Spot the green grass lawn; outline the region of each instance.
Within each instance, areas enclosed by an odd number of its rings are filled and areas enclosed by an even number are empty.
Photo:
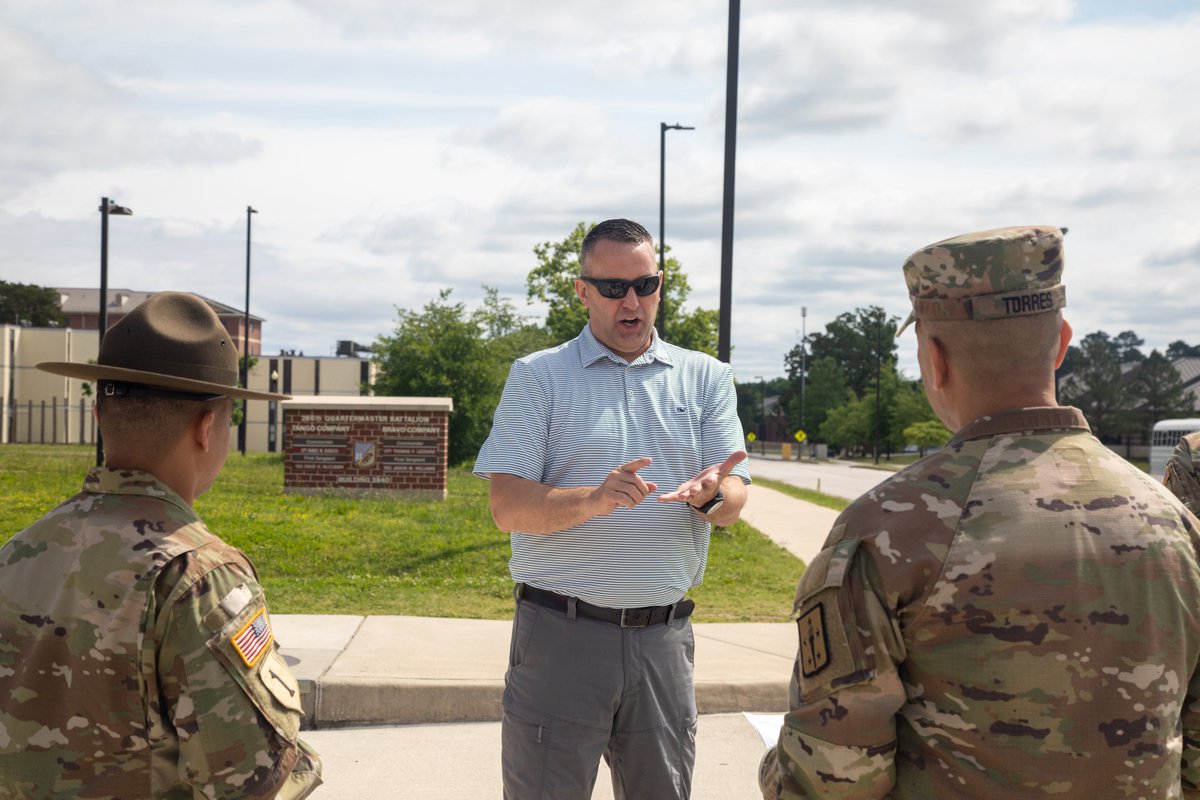
[[[511,581],[507,572],[509,537],[496,529],[488,511],[487,484],[463,468],[449,470],[449,497],[445,501],[332,498],[283,494],[283,460],[277,455],[234,453],[213,489],[196,502],[197,510],[214,532],[245,551],[256,565],[274,613],[334,613],[503,618],[511,615]],[[714,529],[705,582],[690,593],[697,603],[697,621],[785,621],[804,563],[740,521],[729,529]],[[94,449],[79,446],[5,445],[0,448],[0,542],[23,528],[81,488],[83,475],[94,460]]]
[[[838,511],[844,510],[851,501],[842,498],[829,495],[812,490],[773,480],[761,478],[754,478],[755,485],[766,487],[808,502]]]

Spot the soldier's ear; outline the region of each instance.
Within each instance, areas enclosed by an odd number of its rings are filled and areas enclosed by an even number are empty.
[[[933,389],[940,391],[944,389],[949,377],[950,367],[948,354],[943,344],[937,337],[929,336],[926,343],[929,355],[929,362],[931,374],[928,378]]]
[[[213,444],[214,427],[216,416],[213,410],[209,409],[193,417],[191,428],[191,433],[197,446],[201,452],[208,452]]]
[[[1060,367],[1067,353],[1073,334],[1073,329],[1065,318],[1061,320],[1060,333],[1060,345],[1055,364],[1056,371]]]

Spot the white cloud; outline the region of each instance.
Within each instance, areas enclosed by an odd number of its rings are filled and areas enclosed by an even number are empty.
[[[107,193],[136,212],[111,224],[110,282],[136,289],[189,288],[237,306],[244,290],[245,205],[254,204],[252,307],[268,319],[267,346],[326,352],[339,337],[367,341],[391,328],[395,304],[417,309],[444,287],[472,305],[487,282],[522,303],[534,244],[563,238],[577,222],[630,215],[658,234],[659,122],[697,126],[668,133],[666,239],[692,279],[691,306],[715,307],[718,301],[723,169],[726,4],[717,0],[575,3],[377,0],[201,0],[186,4],[61,0],[51,14],[41,1],[9,0],[0,13],[0,181],[0,277],[75,286],[95,282],[98,198]],[[923,0],[859,2],[766,0],[742,9],[733,336],[738,375],[779,375],[805,306],[810,332],[855,306],[882,305],[894,316],[907,313],[899,266],[906,255],[927,243],[964,231],[1031,222],[1067,225],[1068,314],[1078,331],[1135,329],[1151,347],[1189,336],[1191,278],[1199,261],[1192,209],[1200,186],[1200,107],[1193,102],[1200,14],[1120,18],[1090,0]],[[911,341],[900,340],[903,367],[915,370]]]

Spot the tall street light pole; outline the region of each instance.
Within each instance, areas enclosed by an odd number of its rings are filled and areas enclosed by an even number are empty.
[[[738,55],[739,49],[740,0],[730,0],[729,5],[725,126],[724,183],[722,223],[721,270],[718,342],[718,359],[729,364],[731,356],[731,316],[732,270],[734,224],[734,190],[737,114]]]
[[[240,383],[243,388],[248,387],[249,348],[248,344],[250,324],[250,285],[251,263],[251,215],[258,213],[252,206],[247,206],[246,239],[246,275],[242,357],[240,367]],[[238,444],[241,455],[246,456],[248,401],[242,400],[242,414],[238,430]]]
[[[106,197],[102,197],[99,209],[101,216],[100,286],[99,291],[98,338],[98,353],[103,340],[107,325],[107,303],[108,231],[108,216],[113,215],[133,215],[129,208],[118,205]],[[103,446],[101,433],[97,426],[96,437],[96,466],[101,466],[103,462]]]
[[[881,428],[880,399],[881,379],[882,327],[884,314],[881,308],[877,321],[877,334],[876,351],[877,367],[875,401],[875,432],[874,455],[874,463],[878,465],[880,457],[880,440]]]
[[[667,311],[667,293],[665,287],[665,139],[667,130],[695,130],[693,126],[683,126],[677,123],[672,126],[660,121],[660,226],[659,249],[659,271],[664,273],[664,286],[661,292],[657,323],[659,338],[665,338],[665,319]]]

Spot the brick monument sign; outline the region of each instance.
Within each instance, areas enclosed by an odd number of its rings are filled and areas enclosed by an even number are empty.
[[[310,396],[282,402],[284,435],[284,489],[290,493],[445,498],[447,491],[448,418],[453,406],[451,398],[372,397],[364,396]]]

